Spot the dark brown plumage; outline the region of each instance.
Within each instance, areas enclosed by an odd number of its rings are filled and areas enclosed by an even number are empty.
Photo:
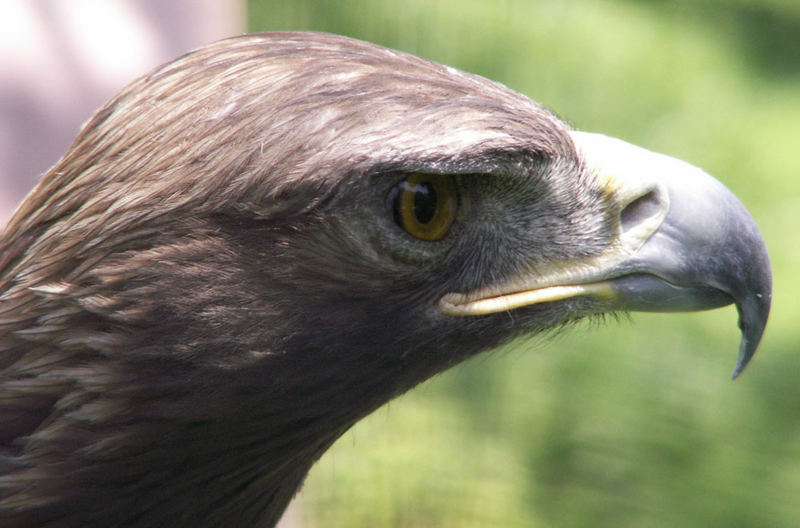
[[[748,338],[743,364],[755,349],[769,305],[768,264],[757,231],[725,247],[737,256],[703,264],[700,275],[617,256],[648,225],[646,250],[659,242],[673,190],[654,183],[628,193],[593,169],[591,148],[548,110],[499,84],[391,50],[329,34],[282,33],[241,37],[213,44],[165,65],[130,85],[95,114],[70,149],[17,210],[0,241],[0,525],[10,526],[273,526],[312,464],[353,422],[431,375],[522,333],[542,331],[594,313],[623,308],[648,309],[641,297],[663,301],[665,288],[678,288],[694,308],[738,302]],[[438,210],[437,178],[457,189],[457,213],[441,239],[420,240],[397,212],[398,193],[412,193],[413,214],[424,222]],[[600,289],[525,301],[508,294],[590,282]],[[760,262],[755,271],[725,268],[745,251]],[[431,174],[432,187],[409,187],[408,174]],[[606,291],[611,283],[628,287],[616,299]],[[486,308],[477,300],[500,298],[508,304]],[[756,292],[767,299],[752,309]]]

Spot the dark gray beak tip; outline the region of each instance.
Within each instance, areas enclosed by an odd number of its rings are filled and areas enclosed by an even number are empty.
[[[750,246],[751,252],[747,260],[748,264],[743,273],[746,277],[741,284],[738,292],[734,294],[739,315],[739,325],[742,335],[737,362],[733,372],[732,379],[736,379],[745,369],[754,355],[764,333],[770,311],[772,296],[772,273],[767,250],[763,240],[757,231],[753,222],[752,229],[758,236],[749,237],[752,242]]]
[[[732,375],[733,380],[737,379],[747,366],[753,357],[764,333],[770,309],[771,299],[771,293],[761,293],[747,299],[743,302],[736,304],[739,312],[739,325],[742,335],[737,362]]]
[[[752,340],[747,337],[747,329],[743,327],[742,330],[742,335],[737,362],[733,371],[731,379],[736,380],[747,366],[754,355],[757,347],[757,340],[755,345]]]

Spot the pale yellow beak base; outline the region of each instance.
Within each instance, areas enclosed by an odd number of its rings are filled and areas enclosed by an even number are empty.
[[[579,296],[587,296],[614,299],[616,294],[609,281],[603,281],[594,283],[553,286],[472,300],[462,294],[446,294],[439,302],[441,310],[448,315],[459,316],[481,315],[512,310],[524,306],[556,301]]]

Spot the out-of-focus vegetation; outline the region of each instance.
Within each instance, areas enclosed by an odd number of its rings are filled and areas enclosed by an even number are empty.
[[[548,105],[578,128],[609,134],[693,162],[718,177],[744,201],[761,227],[771,253],[775,276],[773,312],[761,349],[748,371],[736,383],[729,380],[739,340],[734,308],[684,315],[632,315],[631,321],[579,327],[552,341],[531,340],[479,357],[427,383],[372,415],[343,437],[315,467],[300,497],[304,525],[324,527],[643,527],[800,527],[800,196],[800,3],[795,0],[530,1],[420,0],[393,2],[285,0],[250,3],[250,30],[307,29],[339,33],[400,49],[494,79]]]

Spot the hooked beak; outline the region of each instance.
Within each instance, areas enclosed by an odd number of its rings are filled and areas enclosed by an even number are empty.
[[[753,219],[738,199],[718,181],[699,169],[677,159],[654,153],[619,140],[601,135],[575,131],[570,133],[587,166],[595,175],[609,201],[609,208],[619,212],[617,235],[605,253],[586,261],[568,263],[536,276],[522,276],[470,293],[449,293],[440,300],[440,308],[447,314],[461,316],[487,314],[579,296],[597,298],[611,310],[653,311],[657,312],[705,310],[736,303],[742,337],[733,379],[742,372],[754,354],[765,329],[771,302],[771,270],[765,244]]]

